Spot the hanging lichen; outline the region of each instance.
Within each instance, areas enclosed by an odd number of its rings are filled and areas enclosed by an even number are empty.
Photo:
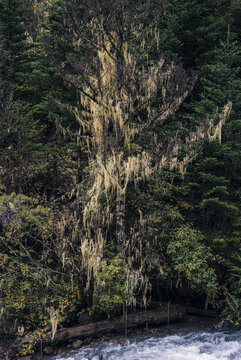
[[[150,285],[145,272],[145,259],[142,250],[147,245],[140,235],[137,242],[134,235],[129,234],[127,241],[125,225],[125,205],[128,186],[148,179],[163,168],[178,169],[183,175],[188,164],[195,159],[200,152],[201,146],[196,143],[208,136],[211,141],[217,138],[221,141],[221,129],[231,110],[231,103],[227,104],[221,115],[215,115],[213,119],[208,119],[184,141],[178,134],[167,142],[161,140],[155,132],[155,126],[162,126],[173,116],[192,90],[198,78],[194,73],[187,74],[179,63],[167,61],[161,49],[160,38],[156,15],[152,25],[145,27],[140,20],[131,21],[125,6],[118,10],[123,22],[119,28],[111,22],[118,17],[108,18],[103,14],[97,14],[91,4],[82,4],[88,14],[94,13],[96,17],[92,16],[87,25],[89,32],[89,42],[94,45],[90,48],[89,63],[85,62],[84,68],[78,58],[73,57],[68,59],[78,75],[66,74],[67,80],[74,84],[78,84],[77,89],[79,103],[73,107],[65,105],[67,109],[73,113],[80,126],[80,130],[77,135],[78,139],[82,137],[88,142],[89,160],[88,170],[90,177],[89,185],[85,199],[81,204],[83,223],[81,238],[82,265],[87,275],[86,287],[90,286],[91,282],[101,270],[107,234],[115,218],[115,233],[110,236],[115,239],[117,251],[125,257],[128,268],[126,282],[127,303],[135,303],[135,295],[141,288],[145,305]],[[79,52],[87,37],[81,38],[81,31],[73,33],[73,44]],[[139,152],[133,156],[130,151],[132,143],[139,145]],[[150,61],[151,49],[158,54],[158,60]],[[186,154],[183,159],[178,158],[180,150],[185,150]],[[114,197],[116,204],[115,211],[109,205]],[[140,226],[144,226],[144,222],[140,220]],[[135,5],[137,12],[139,2]],[[70,15],[75,18],[75,12]],[[115,15],[115,9],[111,9]]]

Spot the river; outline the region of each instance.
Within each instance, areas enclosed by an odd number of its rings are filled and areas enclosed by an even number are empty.
[[[216,324],[209,325],[205,324],[198,326],[178,324],[172,326],[168,329],[160,329],[157,333],[148,335],[130,336],[127,341],[122,338],[110,342],[96,343],[83,347],[79,350],[73,351],[64,356],[60,355],[54,357],[50,360],[217,360],[241,360],[241,331],[232,331],[228,330],[224,331],[219,330]]]

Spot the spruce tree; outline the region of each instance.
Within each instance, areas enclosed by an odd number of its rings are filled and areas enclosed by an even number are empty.
[[[23,165],[24,151],[27,141],[34,135],[30,133],[31,124],[27,122],[28,104],[26,100],[26,96],[29,92],[28,85],[25,80],[25,74],[28,70],[29,61],[28,56],[29,44],[27,40],[26,29],[26,23],[29,19],[31,15],[29,11],[30,2],[27,0],[20,2],[16,0],[10,1],[1,0],[0,3],[0,38],[1,44],[0,69],[1,125],[0,131],[1,143],[1,164],[4,170],[8,168],[8,172],[2,173],[2,181],[11,188],[20,190],[21,188]]]

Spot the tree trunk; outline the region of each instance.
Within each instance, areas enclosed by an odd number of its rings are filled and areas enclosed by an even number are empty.
[[[125,194],[122,194],[118,188],[117,187],[116,206],[116,245],[118,253],[122,253],[124,246],[126,237],[125,230]]]

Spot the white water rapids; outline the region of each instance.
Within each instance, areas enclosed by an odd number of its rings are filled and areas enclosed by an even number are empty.
[[[147,337],[131,338],[123,345],[113,343],[109,342],[93,344],[72,352],[64,356],[62,355],[57,356],[52,360],[218,360],[241,360],[241,331],[231,332],[227,331],[225,332],[214,330],[190,331],[186,329],[178,329],[177,333],[167,335],[162,333],[151,335]]]

